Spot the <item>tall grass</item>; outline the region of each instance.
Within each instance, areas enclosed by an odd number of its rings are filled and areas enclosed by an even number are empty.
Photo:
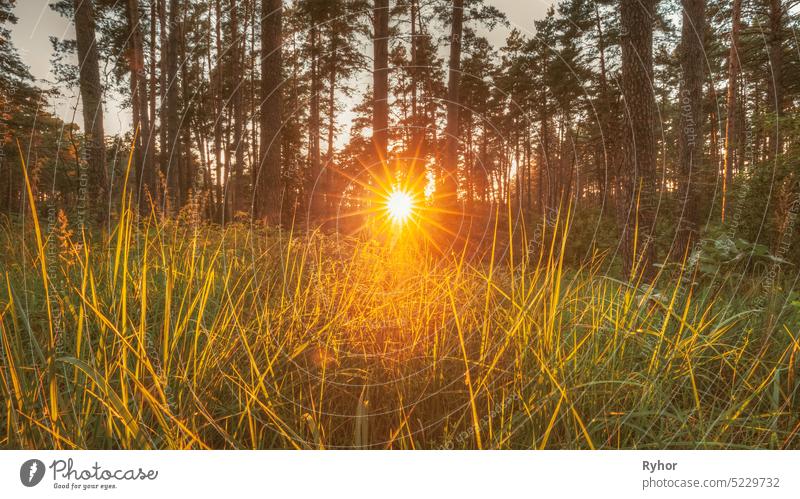
[[[551,230],[537,252],[508,252],[496,227],[487,258],[475,261],[462,253],[434,257],[413,233],[385,242],[232,224],[224,228],[150,216],[139,219],[126,207],[110,233],[76,233],[64,220],[52,230],[4,222],[0,236],[0,339],[1,446],[8,448],[485,448],[800,448],[798,406],[798,332],[787,324],[776,324],[769,311],[749,310],[747,291],[729,297],[722,288],[701,288],[662,277],[653,285],[624,282],[605,275],[599,254],[590,265],[568,271],[562,262],[568,230]]]

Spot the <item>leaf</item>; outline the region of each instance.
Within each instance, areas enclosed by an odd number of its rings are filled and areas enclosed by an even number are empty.
[[[356,409],[354,428],[354,443],[356,448],[362,449],[367,447],[369,442],[369,432],[368,425],[369,421],[368,416],[368,410],[369,402],[366,398],[366,385],[362,390]]]
[[[773,255],[767,255],[766,258],[767,259],[775,263],[780,264],[787,265],[791,265],[793,264],[789,261],[784,259]]]
[[[139,434],[138,424],[122,401],[109,385],[106,379],[102,376],[93,368],[84,361],[73,357],[61,357],[56,360],[71,365],[77,368],[89,377],[101,390],[104,399],[108,400],[116,413],[123,421],[127,430],[138,440]]]

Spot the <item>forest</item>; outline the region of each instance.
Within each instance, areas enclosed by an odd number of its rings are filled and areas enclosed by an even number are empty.
[[[40,3],[70,22],[68,36],[53,32],[49,57],[53,82],[33,77],[11,34],[17,21],[17,0],[0,0],[0,426],[0,448],[204,448],[576,449],[591,448],[800,448],[800,232],[796,228],[800,204],[800,2],[793,0],[553,0],[541,14],[512,19],[503,0],[53,0]],[[123,131],[109,134],[109,107],[121,108],[130,121]],[[65,88],[76,91],[71,116],[53,111],[52,103],[67,100]]]

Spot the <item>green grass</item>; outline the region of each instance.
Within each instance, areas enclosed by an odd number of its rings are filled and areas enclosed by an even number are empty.
[[[526,448],[799,448],[798,333],[782,315],[749,308],[760,287],[727,292],[728,286],[683,286],[663,275],[652,288],[607,277],[602,256],[583,268],[567,270],[560,259],[569,242],[558,233],[547,235],[542,250],[530,255],[501,251],[499,232],[487,257],[478,262],[458,254],[434,256],[412,234],[382,242],[235,224],[224,228],[151,218],[137,220],[125,209],[110,234],[76,235],[64,219],[50,231],[28,222],[0,224],[0,362],[0,447],[9,448]]]

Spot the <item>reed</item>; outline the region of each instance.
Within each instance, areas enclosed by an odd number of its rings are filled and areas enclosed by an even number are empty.
[[[749,306],[758,287],[733,293],[728,286],[687,286],[679,279],[660,276],[653,285],[610,277],[600,253],[582,268],[568,269],[562,258],[569,243],[567,214],[534,253],[507,250],[516,246],[497,223],[487,258],[471,259],[460,253],[442,258],[406,237],[384,245],[366,237],[350,238],[237,224],[224,227],[137,215],[125,195],[111,232],[42,231],[34,214],[34,226],[4,223],[0,235],[2,285],[0,289],[0,391],[2,398],[0,447],[9,448],[257,448],[570,448],[799,448],[798,354],[800,345],[794,319]],[[29,189],[30,212],[35,214],[34,196]]]

